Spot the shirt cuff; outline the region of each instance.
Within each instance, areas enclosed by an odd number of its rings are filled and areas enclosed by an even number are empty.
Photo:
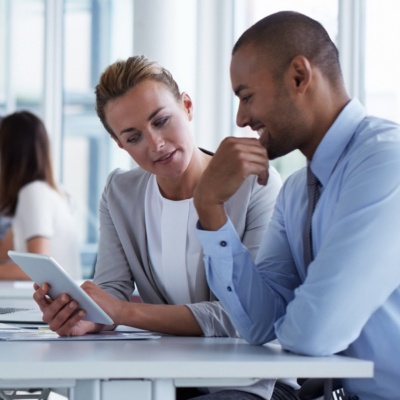
[[[218,230],[214,231],[210,231],[202,229],[199,221],[197,222],[196,229],[197,234],[203,249],[203,254],[206,256],[212,254],[213,257],[221,257],[234,255],[240,252],[242,248],[242,244],[232,223],[228,217],[227,222]]]

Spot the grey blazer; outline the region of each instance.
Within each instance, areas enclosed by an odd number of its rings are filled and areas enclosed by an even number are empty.
[[[123,300],[128,300],[136,287],[143,301],[152,304],[168,304],[166,297],[161,288],[157,286],[149,260],[148,256],[144,206],[146,187],[151,174],[139,167],[129,171],[115,170],[109,176],[101,198],[99,211],[100,217],[100,234],[98,254],[95,272],[94,281],[107,292]],[[235,195],[226,204],[226,210],[244,245],[248,247],[254,259],[258,249],[261,238],[271,217],[277,195],[281,186],[281,179],[275,169],[271,167],[269,181],[266,187],[258,185],[254,176],[248,177]],[[205,336],[237,336],[236,332],[225,311],[210,291],[207,299],[200,303],[185,305],[190,308],[202,329]]]

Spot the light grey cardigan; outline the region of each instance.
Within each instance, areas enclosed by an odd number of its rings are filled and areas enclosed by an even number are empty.
[[[136,286],[143,302],[154,304],[168,304],[166,297],[161,288],[157,286],[149,260],[144,207],[146,187],[151,174],[139,167],[129,171],[115,170],[109,176],[100,203],[100,234],[98,254],[95,272],[94,281],[106,291],[120,299],[128,300]],[[276,170],[271,167],[269,181],[266,187],[258,185],[254,176],[248,177],[235,195],[226,204],[226,211],[244,244],[255,258],[262,236],[271,217],[276,198],[281,186],[281,180]],[[211,292],[203,302],[194,304],[187,304],[201,327],[205,336],[236,336],[236,332],[225,311]]]

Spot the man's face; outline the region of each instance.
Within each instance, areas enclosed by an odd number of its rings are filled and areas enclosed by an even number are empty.
[[[267,150],[270,159],[284,155],[300,147],[302,140],[302,131],[304,127],[304,117],[293,96],[289,80],[285,78],[285,71],[280,72],[279,76],[273,74],[273,68],[266,55],[260,55],[260,50],[251,45],[244,45],[237,50],[232,57],[230,70],[232,87],[239,100],[239,105],[237,113],[237,125],[241,127],[249,126],[252,130],[257,131],[260,136],[260,141]]]

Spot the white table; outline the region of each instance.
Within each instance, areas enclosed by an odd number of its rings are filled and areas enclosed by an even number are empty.
[[[277,345],[251,346],[242,340],[229,338],[164,337],[160,339],[140,341],[118,341],[36,342],[0,342],[0,388],[16,388],[39,387],[68,388],[70,400],[113,400],[118,399],[147,400],[171,400],[175,398],[175,387],[228,386],[249,385],[262,378],[327,377],[373,377],[373,363],[337,356],[316,358],[296,355],[284,352]]]
[[[34,291],[33,288],[33,283],[30,281],[0,281],[0,307],[31,307],[35,305],[32,295],[33,296]]]
[[[32,299],[33,291],[34,293],[33,287],[33,283],[30,281],[9,281],[0,281],[0,299]]]

